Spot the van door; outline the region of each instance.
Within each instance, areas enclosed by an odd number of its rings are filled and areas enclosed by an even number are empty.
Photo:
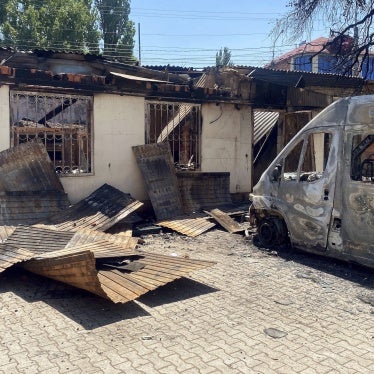
[[[361,132],[347,132],[345,142],[345,168],[343,172],[342,185],[342,203],[341,226],[341,234],[343,241],[343,252],[345,256],[369,266],[374,266],[374,131],[373,126],[371,128]]]
[[[337,158],[339,142],[338,130],[315,129],[305,132],[285,156],[282,161],[282,174],[278,183],[277,200],[281,211],[283,210],[292,243],[303,249],[313,248],[325,251],[327,246],[327,240],[334,199],[337,164]]]

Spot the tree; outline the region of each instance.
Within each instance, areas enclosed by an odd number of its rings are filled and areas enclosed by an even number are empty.
[[[222,48],[216,54],[216,67],[230,66],[232,65],[231,58],[231,52],[227,47]]]
[[[41,48],[97,53],[100,51],[99,45],[103,44],[103,55],[119,59],[125,62],[135,62],[133,55],[135,28],[133,22],[129,20],[130,6],[130,0],[0,0],[0,45],[13,47],[23,50]]]
[[[4,1],[0,1],[0,24],[1,24],[5,21],[6,17],[6,10],[7,4],[7,0],[2,0]]]
[[[125,62],[132,62],[135,60],[133,55],[135,28],[133,22],[129,20],[130,6],[130,0],[95,0],[95,4],[100,15],[100,24],[104,46],[103,55],[113,57],[121,60]]]
[[[331,38],[323,48],[328,50],[333,53],[338,57],[339,64],[343,69],[345,73],[349,73],[353,68],[362,71],[368,71],[369,57],[371,49],[374,44],[374,31],[373,27],[374,15],[374,0],[293,0],[289,2],[289,10],[286,15],[277,21],[276,26],[272,29],[272,34],[275,40],[282,33],[283,37],[291,41],[299,41],[302,36],[312,31],[315,26],[318,22],[331,25],[330,32]]]
[[[91,0],[8,0],[3,2],[0,10],[4,11],[3,16],[0,20],[1,24],[1,44],[15,47],[19,49],[47,48],[52,49],[64,49],[73,51],[97,53],[99,50],[99,44],[100,34],[96,27],[97,19],[95,12],[91,7]]]

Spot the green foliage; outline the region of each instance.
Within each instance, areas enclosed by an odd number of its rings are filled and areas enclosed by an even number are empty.
[[[130,6],[130,0],[0,0],[0,45],[13,47],[22,50],[27,50],[41,48],[96,53],[100,53],[100,46],[103,46],[103,56],[115,58],[128,63],[136,61],[133,55],[135,28],[133,22],[129,20]]]
[[[216,65],[217,67],[230,66],[232,65],[231,58],[231,52],[227,47],[222,48],[216,54]]]
[[[0,3],[0,24],[1,24],[5,21],[6,17],[6,9],[8,1],[9,0],[1,0]]]
[[[129,20],[130,6],[130,0],[95,0],[95,4],[100,16],[100,25],[103,36],[104,48],[103,55],[116,58],[124,61],[125,62],[134,62],[133,53],[135,29],[134,23]]]
[[[1,44],[22,49],[46,48],[55,49],[63,49],[82,52],[98,52],[100,34],[96,28],[96,15],[91,9],[91,2],[86,0],[8,0],[5,9],[5,16],[1,25],[2,37]]]

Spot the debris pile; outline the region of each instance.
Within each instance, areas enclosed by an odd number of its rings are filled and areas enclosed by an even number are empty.
[[[199,189],[198,193],[192,190],[192,184],[186,184],[188,191],[184,190],[183,186],[179,185],[170,148],[169,143],[154,143],[133,147],[133,151],[135,155],[138,165],[142,173],[149,196],[157,219],[157,225],[165,227],[188,236],[194,237],[203,233],[217,225],[210,219],[212,218],[231,233],[235,232],[244,231],[229,215],[229,214],[218,209],[214,209],[210,211],[200,212],[193,208],[202,208],[216,204],[218,199],[223,210],[225,207],[228,212],[235,210],[236,207],[232,204],[228,186],[223,186],[219,191],[215,191],[213,185],[211,191],[206,185]],[[234,213],[244,214],[244,211]],[[204,189],[208,190],[204,195]]]
[[[124,303],[137,298],[149,291],[187,275],[196,270],[214,265],[213,262],[196,260],[148,253],[137,249],[138,238],[132,237],[128,231],[115,234],[103,233],[143,206],[141,202],[107,184],[103,185],[86,198],[74,205],[68,207],[68,201],[43,145],[36,143],[26,143],[0,153],[0,196],[1,200],[0,253],[0,273],[15,265],[23,267],[27,270],[88,291],[117,303]],[[24,213],[24,201],[28,201],[31,195],[35,199],[27,206],[27,214]],[[48,205],[50,196],[54,196],[56,204]]]

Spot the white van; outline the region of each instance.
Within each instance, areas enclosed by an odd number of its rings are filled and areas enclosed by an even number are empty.
[[[259,239],[264,246],[272,246],[284,243],[288,238],[293,246],[303,250],[359,263],[374,268],[374,95],[368,95],[341,99],[328,106],[312,120],[291,140],[263,174],[250,196],[252,203],[250,210],[251,218],[256,222]]]

